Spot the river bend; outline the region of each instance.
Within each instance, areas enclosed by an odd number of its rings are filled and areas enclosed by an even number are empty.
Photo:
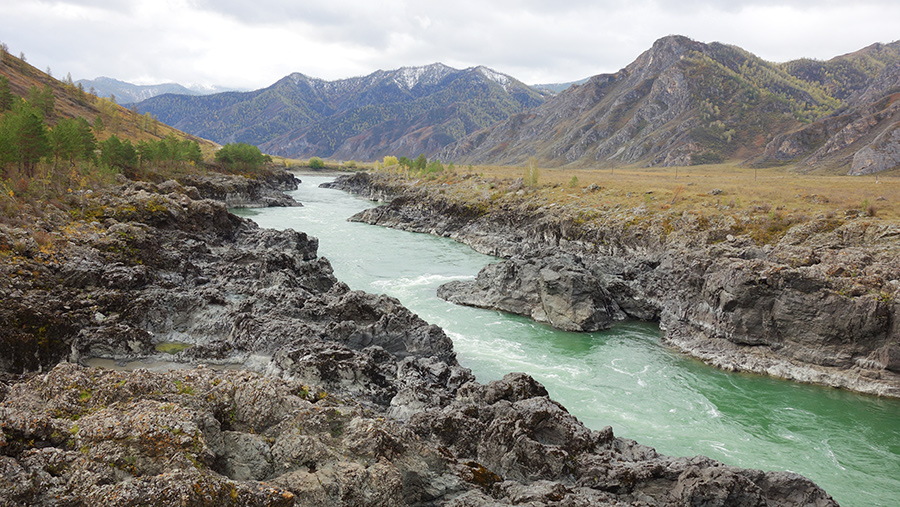
[[[545,385],[551,395],[593,430],[612,425],[615,434],[655,447],[660,453],[682,456],[704,455],[738,467],[795,471],[816,481],[843,506],[900,506],[900,402],[757,376],[722,372],[661,346],[656,325],[629,321],[605,332],[582,334],[559,331],[518,316],[450,304],[435,297],[436,288],[446,281],[472,278],[485,265],[496,260],[451,240],[345,221],[352,215],[374,204],[341,191],[317,188],[331,177],[302,175],[303,184],[292,195],[305,207],[237,210],[266,228],[292,228],[320,238],[319,254],[331,260],[336,277],[354,289],[394,296],[425,320],[442,327],[453,340],[461,364],[471,369],[481,383],[500,378],[509,371],[524,371]]]

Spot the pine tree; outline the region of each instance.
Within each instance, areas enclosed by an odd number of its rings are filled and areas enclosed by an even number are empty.
[[[27,104],[22,104],[14,112],[4,115],[5,130],[9,139],[12,151],[11,161],[18,162],[29,177],[33,177],[36,164],[44,157],[50,153],[47,129],[42,116],[35,108]]]
[[[14,102],[14,96],[11,91],[8,79],[4,76],[0,76],[0,112],[8,111],[11,110]]]

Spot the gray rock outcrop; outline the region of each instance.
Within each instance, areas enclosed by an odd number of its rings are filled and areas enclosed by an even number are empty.
[[[547,323],[557,328],[569,331],[595,331],[609,328],[613,322],[624,320],[626,316],[604,287],[603,283],[574,257],[551,255],[538,262],[518,258],[484,267],[474,281],[453,281],[438,287],[437,296],[454,303],[499,310],[530,317],[536,321]]]
[[[477,506],[535,504],[618,506],[730,505],[829,507],[837,504],[812,482],[796,474],[755,471],[729,467],[704,458],[672,458],[658,455],[653,449],[614,436],[610,428],[591,432],[548,396],[544,388],[525,374],[512,374],[483,386],[469,380],[452,392],[445,383],[446,401],[426,404],[406,420],[385,417],[384,406],[363,407],[342,392],[326,392],[299,379],[284,379],[247,372],[201,368],[166,372],[98,370],[64,363],[41,375],[5,384],[0,409],[0,502],[5,505],[126,505],[359,506],[438,505]]]

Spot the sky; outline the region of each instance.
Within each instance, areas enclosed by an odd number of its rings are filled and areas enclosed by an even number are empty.
[[[373,72],[440,62],[458,69],[484,65],[530,84],[561,83],[616,71],[629,64],[661,37],[677,33],[705,43],[716,41],[739,46],[769,61],[782,62],[804,57],[826,60],[879,42],[886,43],[900,39],[900,3],[896,0],[739,0],[329,0],[1,0],[0,5],[0,40],[14,56],[24,54],[29,63],[60,78],[87,79],[106,76],[137,84],[179,83],[186,85],[215,85],[247,90],[265,87],[294,72],[328,80],[367,75]]]

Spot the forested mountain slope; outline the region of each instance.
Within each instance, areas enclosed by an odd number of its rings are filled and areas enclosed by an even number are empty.
[[[825,62],[803,60],[781,64],[769,63],[740,48],[719,43],[704,44],[678,35],[661,39],[627,67],[614,74],[597,75],[583,85],[571,87],[540,106],[462,139],[438,154],[442,159],[460,162],[492,164],[521,164],[532,156],[548,166],[634,164],[656,166],[700,164],[736,159],[763,165],[799,162],[810,168],[856,168],[864,163],[851,160],[865,148],[882,163],[868,166],[887,169],[898,163],[883,153],[890,143],[894,114],[892,94],[896,91],[900,50],[898,43],[875,46]],[[842,152],[827,143],[854,121],[859,135],[841,137]]]
[[[150,112],[166,123],[187,132],[223,143],[235,141],[256,144],[270,154],[294,157],[319,156],[333,158],[371,160],[385,155],[414,156],[424,152],[429,156],[446,145],[470,133],[543,102],[543,96],[515,79],[483,67],[457,70],[438,63],[423,67],[409,67],[391,71],[379,71],[367,76],[333,81],[320,80],[297,73],[285,77],[268,88],[246,93],[231,92],[200,97],[169,95],[158,96],[137,104],[139,112]]]

